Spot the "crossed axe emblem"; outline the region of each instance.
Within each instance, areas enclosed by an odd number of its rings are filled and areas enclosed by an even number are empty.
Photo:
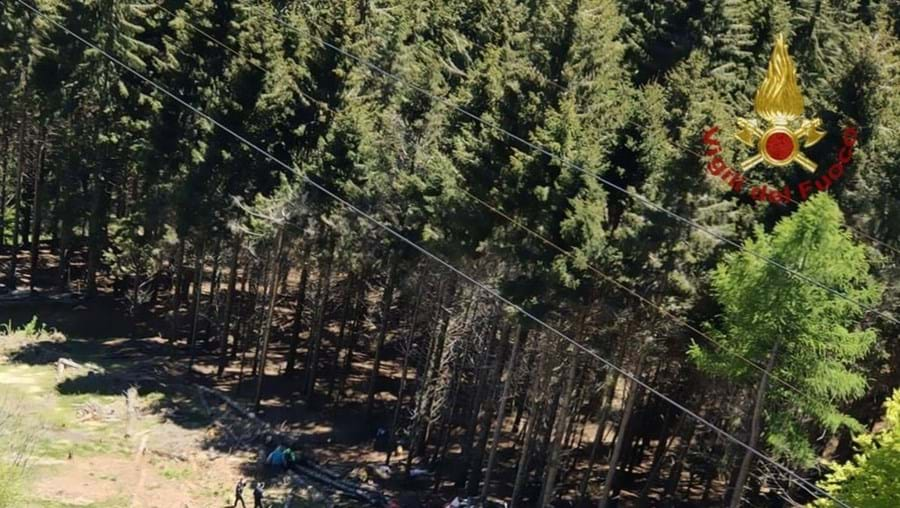
[[[774,166],[784,166],[792,162],[796,162],[807,171],[814,172],[818,165],[799,150],[800,142],[803,141],[803,147],[807,148],[816,144],[825,136],[825,132],[818,129],[822,124],[821,118],[803,119],[799,128],[792,130],[783,124],[774,124],[768,129],[764,131],[757,126],[756,122],[738,118],[737,123],[741,130],[736,133],[735,137],[747,146],[758,148],[758,153],[742,162],[740,166],[745,171],[764,161]]]

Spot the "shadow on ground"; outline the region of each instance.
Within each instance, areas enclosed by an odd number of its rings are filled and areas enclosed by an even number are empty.
[[[8,309],[0,305],[0,314],[19,327],[37,315],[41,322],[65,335],[66,341],[43,340],[24,344],[14,350],[5,352],[11,362],[30,365],[55,365],[60,358],[70,359],[88,369],[67,368],[65,377],[55,386],[62,395],[89,394],[113,396],[121,395],[131,386],[136,386],[142,396],[156,392],[164,396],[152,398],[145,410],[181,428],[192,430],[206,429],[201,442],[202,449],[221,454],[248,452],[259,458],[276,445],[257,423],[233,411],[219,398],[202,392],[196,387],[203,386],[224,393],[246,408],[250,407],[249,396],[254,393],[255,379],[246,372],[240,385],[235,372],[229,371],[222,381],[207,373],[214,370],[217,356],[200,341],[196,353],[196,371],[189,375],[186,367],[191,352],[183,341],[173,342],[161,337],[145,322],[133,327],[123,308],[110,297],[76,304],[40,303]],[[362,418],[364,403],[348,400],[338,408],[319,411],[320,401],[313,401],[312,408],[294,393],[301,383],[285,383],[285,377],[272,372],[263,379],[266,390],[260,417],[279,431],[292,436],[288,443],[308,459],[321,463],[339,474],[346,474],[360,466],[359,449],[367,449],[378,422],[388,418],[380,413],[372,422]],[[242,473],[251,478],[273,478],[273,471],[267,471],[257,462],[249,461],[241,465]]]

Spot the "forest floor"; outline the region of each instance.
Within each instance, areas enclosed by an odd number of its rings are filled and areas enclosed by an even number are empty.
[[[64,507],[231,507],[234,486],[238,478],[266,481],[267,506],[282,507],[289,496],[294,507],[326,506],[323,494],[312,485],[264,470],[260,465],[267,449],[256,442],[229,443],[224,436],[229,432],[211,411],[202,408],[214,405],[215,401],[199,403],[191,392],[175,388],[174,378],[156,353],[164,349],[165,342],[155,337],[132,339],[110,336],[67,336],[27,338],[20,334],[0,337],[0,404],[5,413],[15,415],[14,431],[27,446],[29,468],[25,480],[24,496],[14,506],[59,508]],[[19,314],[32,311],[61,332],[67,323],[81,333],[101,323],[115,330],[116,312],[93,305],[80,311],[31,305],[2,309],[3,320],[22,324]],[[138,417],[129,428],[124,391],[135,384],[139,392]],[[91,369],[102,369],[101,373],[68,367],[60,378],[56,363],[58,358],[68,358]],[[142,373],[158,377],[156,382],[126,380]],[[98,321],[94,312],[102,312],[106,317]],[[249,487],[244,496],[252,503]]]
[[[105,290],[89,301],[51,302],[50,291],[38,291],[46,296],[10,304],[0,294],[0,322],[21,326],[33,317],[65,335],[66,341],[0,341],[0,400],[21,400],[29,426],[37,437],[27,506],[60,506],[209,507],[231,506],[233,486],[239,477],[267,481],[267,501],[278,508],[292,491],[291,506],[355,506],[300,478],[273,478],[259,466],[273,443],[264,444],[228,428],[237,423],[220,417],[218,402],[189,388],[199,384],[230,397],[249,408],[255,388],[249,359],[232,361],[221,379],[216,379],[216,344],[200,333],[194,366],[189,373],[189,321],[184,307],[173,334],[171,317],[162,308],[146,312],[141,320],[131,317],[122,303]],[[323,368],[314,397],[302,396],[301,375],[289,379],[284,372],[287,347],[283,339],[290,334],[293,315],[292,298],[278,299],[259,417],[300,442],[303,454],[337,474],[353,476],[377,490],[404,500],[403,506],[441,507],[460,491],[454,484],[456,448],[448,450],[448,460],[433,477],[410,482],[397,472],[391,479],[374,484],[364,468],[385,462],[385,453],[372,450],[376,429],[389,427],[400,381],[401,359],[394,349],[386,346],[375,391],[375,409],[368,419],[363,417],[371,361],[370,344],[363,344],[353,358],[351,371],[337,405],[328,395],[333,375]],[[123,418],[82,421],[78,410],[88,403],[124,415],[124,391],[134,384],[138,387],[141,403],[140,427],[127,436]],[[501,443],[498,452],[497,492],[509,489],[515,469],[516,447],[511,440]],[[61,357],[102,369],[102,373],[70,372],[57,381],[56,362]],[[630,506],[641,484],[622,487],[619,505]],[[574,465],[566,474],[571,487],[585,473]],[[52,287],[53,260],[47,257],[47,275],[39,286]],[[686,478],[692,497],[702,497],[702,486]],[[325,347],[322,352],[323,364],[335,361],[335,350]],[[526,503],[536,495],[539,484],[526,485]],[[406,457],[402,448],[392,456],[393,463],[402,463]],[[606,467],[598,463],[593,474],[602,479]],[[363,337],[374,337],[374,324],[369,323]],[[583,435],[592,436],[597,426],[586,425]],[[146,452],[138,454],[145,437]],[[333,325],[325,332],[337,335]],[[388,332],[388,344],[397,332]],[[724,488],[716,480],[713,490]],[[162,336],[179,337],[173,342]],[[302,370],[303,354],[297,360]],[[287,284],[296,286],[295,276]]]

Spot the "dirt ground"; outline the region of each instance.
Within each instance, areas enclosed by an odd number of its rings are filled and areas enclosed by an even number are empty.
[[[326,506],[310,500],[322,496],[311,487],[282,476],[269,474],[258,465],[266,449],[249,446],[224,449],[217,445],[221,428],[210,416],[196,410],[194,402],[158,385],[141,388],[136,418],[130,424],[122,387],[101,379],[91,383],[85,380],[98,376],[83,369],[67,368],[60,377],[54,359],[76,357],[88,368],[99,368],[96,362],[85,361],[93,344],[46,334],[35,337],[0,335],[0,415],[14,418],[15,426],[10,433],[28,449],[28,466],[22,495],[13,506],[51,508],[74,507],[112,508],[230,507],[233,500],[233,486],[240,477],[267,482],[267,506],[280,507],[294,490],[294,506]],[[128,348],[128,340],[108,339],[120,348]],[[251,499],[249,487],[244,496]]]
[[[58,301],[49,289],[43,296],[10,305],[0,294],[0,321],[20,328],[34,316],[65,336],[65,341],[54,341],[49,333],[39,342],[0,336],[0,410],[5,390],[50,406],[44,413],[27,415],[29,422],[40,423],[51,452],[32,472],[29,506],[92,506],[96,507],[147,506],[208,507],[231,506],[233,485],[239,477],[267,481],[270,505],[278,508],[290,496],[290,506],[357,506],[307,481],[269,477],[258,467],[268,448],[246,434],[237,435],[218,419],[224,406],[184,388],[199,384],[227,395],[247,407],[255,390],[255,379],[250,372],[251,359],[234,358],[220,379],[216,377],[216,341],[207,341],[202,323],[193,368],[188,371],[190,322],[185,308],[174,320],[166,307],[148,309],[135,319],[108,289],[93,299]],[[353,476],[362,468],[384,462],[385,453],[372,451],[375,429],[390,425],[399,385],[402,357],[390,347],[385,349],[375,390],[375,409],[370,418],[363,418],[371,355],[356,353],[343,392],[334,392],[341,402],[334,405],[324,368],[313,397],[304,396],[299,382],[291,383],[284,370],[294,311],[292,296],[284,296],[278,300],[262,391],[260,418],[293,437],[304,455],[339,475]],[[368,485],[390,496],[408,500],[405,506],[440,508],[460,492],[455,482],[458,449],[452,449],[433,477],[409,482],[399,471],[391,479]],[[132,384],[138,385],[142,403],[141,432],[124,439],[124,422],[75,422],[78,405],[93,399],[124,408],[123,392]],[[499,446],[495,492],[508,494],[516,467],[517,454],[512,440]],[[56,380],[54,364],[60,356],[98,367],[103,373],[69,372],[64,379]],[[627,506],[640,489],[640,484],[622,487],[621,504]],[[539,482],[525,485],[525,504],[539,494]],[[566,475],[571,483],[580,480],[586,472],[574,465]],[[685,473],[683,482],[692,493],[704,487]],[[295,294],[297,273],[289,275],[287,295]],[[337,352],[326,344],[320,354],[333,362]],[[597,463],[591,476],[602,479],[606,466]],[[392,457],[394,464],[403,462],[407,455],[401,450]],[[593,436],[594,426],[585,426],[582,435]],[[572,499],[563,499],[559,506],[573,506]],[[146,451],[136,455],[144,436]],[[611,443],[605,441],[600,453],[606,453]],[[337,335],[334,323],[326,332]],[[368,329],[364,337],[374,336],[374,329]],[[725,487],[717,482],[712,487],[717,491]],[[373,347],[368,343],[359,345],[360,350]],[[508,427],[506,435],[516,434]]]

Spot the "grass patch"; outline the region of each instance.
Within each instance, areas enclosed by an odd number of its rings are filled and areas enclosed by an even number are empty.
[[[164,467],[161,473],[165,478],[173,480],[182,480],[188,478],[193,474],[193,470],[188,466],[174,466],[170,466]]]

